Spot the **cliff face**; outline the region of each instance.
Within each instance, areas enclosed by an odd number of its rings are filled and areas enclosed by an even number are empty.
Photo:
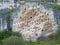
[[[18,30],[17,31],[21,33],[21,34],[24,39],[25,40],[30,41],[28,40],[35,41],[40,37],[42,36],[47,37],[52,34],[56,32],[57,28],[57,25],[54,20],[54,15],[52,9],[46,10],[48,9],[45,9],[43,5],[36,6],[26,5],[24,9],[20,11],[22,12],[19,13],[21,13],[18,19]]]

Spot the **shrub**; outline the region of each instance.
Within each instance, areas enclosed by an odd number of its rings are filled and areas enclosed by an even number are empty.
[[[10,36],[11,36],[11,32],[4,30],[5,31],[0,31],[0,40],[1,40]]]
[[[15,36],[21,37],[20,33],[18,32],[11,32],[12,35]]]
[[[51,7],[55,9],[60,10],[60,6],[54,3],[55,4],[51,4]]]
[[[1,45],[22,45],[20,37],[14,36],[12,36],[6,39],[2,40],[3,44]]]
[[[4,31],[0,31],[0,40],[2,40],[9,37],[13,35],[14,36],[18,36],[19,38],[20,34],[21,33],[9,31],[7,30],[2,30]]]
[[[2,41],[0,39],[0,45],[2,45]]]

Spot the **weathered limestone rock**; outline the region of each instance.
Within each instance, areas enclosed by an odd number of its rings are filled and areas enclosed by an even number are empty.
[[[44,34],[42,35],[46,37],[56,32],[57,28],[57,25],[54,20],[54,15],[52,10],[50,10],[52,9],[48,10],[42,7],[41,9],[41,6],[30,6],[28,5],[26,6],[25,7],[20,13],[21,13],[18,19],[18,30],[17,31],[21,33],[21,34],[24,39],[25,40],[30,41],[28,40],[35,41],[40,37],[41,37],[42,34]]]

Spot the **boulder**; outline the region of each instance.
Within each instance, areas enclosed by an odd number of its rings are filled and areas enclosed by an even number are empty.
[[[37,6],[39,5],[36,6],[26,5],[24,9],[23,10],[22,9],[18,18],[18,30],[16,31],[20,32],[24,40],[31,41],[29,40],[33,41],[37,41],[39,37],[40,39],[41,36],[46,37],[50,36],[48,35],[54,34],[57,30],[57,28],[58,30],[57,25],[54,19],[54,14],[52,9],[46,10],[48,9],[45,9],[43,5],[39,6],[41,5]]]

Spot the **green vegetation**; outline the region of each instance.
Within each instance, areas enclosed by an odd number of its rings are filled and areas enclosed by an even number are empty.
[[[59,29],[55,35],[50,35],[52,36],[48,37],[48,40],[44,41],[38,41],[34,42],[30,41],[24,41],[21,36],[20,33],[16,32],[14,32],[6,30],[0,31],[0,45],[60,45],[60,26]]]
[[[18,38],[19,39],[16,38],[15,40],[15,37],[13,38],[10,37],[10,38],[3,40],[3,45],[8,45],[6,44],[13,45],[20,45],[18,44],[27,45],[60,45],[60,40],[54,40],[44,41],[36,42],[32,42],[22,41],[22,40]]]
[[[50,5],[53,7],[51,8],[55,9],[60,10],[60,6],[54,3]]]
[[[1,45],[22,45],[21,42],[21,41],[20,37],[14,36],[12,36],[10,37],[1,41],[4,43]]]
[[[0,31],[0,41],[11,36],[16,36],[20,37],[20,34],[17,32],[13,32],[6,30],[2,31]]]
[[[23,44],[28,45],[60,45],[60,41],[59,43],[57,40],[48,40],[50,41],[46,41],[34,42],[26,42]]]
[[[60,29],[57,34],[56,33],[54,37],[53,35],[50,37],[51,39],[44,41],[38,41],[34,42],[28,41],[24,41],[21,36],[18,32],[14,32],[6,30],[2,31],[0,31],[0,45],[60,45],[60,33],[59,35],[60,31]]]

